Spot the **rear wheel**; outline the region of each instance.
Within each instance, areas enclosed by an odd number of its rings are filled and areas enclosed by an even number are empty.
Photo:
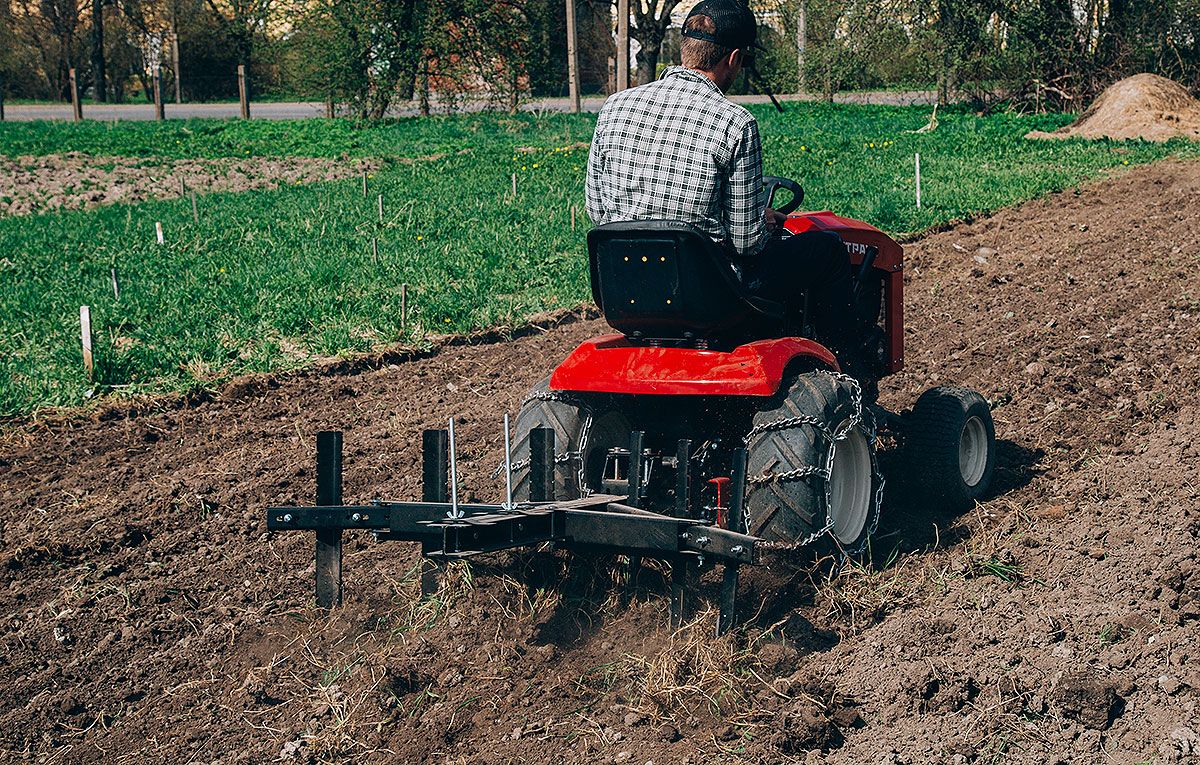
[[[796,547],[809,544],[850,555],[861,553],[878,523],[883,482],[875,457],[875,429],[871,414],[863,408],[861,391],[854,379],[822,370],[796,375],[773,401],[756,415],[748,439],[748,491],[746,506],[747,532],[770,541]]]
[[[915,487],[923,499],[952,511],[966,509],[984,496],[989,488],[995,464],[995,433],[993,420],[986,400],[973,390],[957,387],[940,387],[928,390],[918,399],[909,417],[905,433],[906,462]]]
[[[528,501],[530,496],[529,466],[531,429],[539,427],[549,428],[555,433],[554,498],[558,500],[577,499],[599,487],[606,454],[611,447],[628,445],[631,429],[627,419],[618,411],[602,411],[598,401],[567,392],[550,390],[548,377],[527,394],[514,424],[512,456],[513,462],[513,495],[515,501]]]

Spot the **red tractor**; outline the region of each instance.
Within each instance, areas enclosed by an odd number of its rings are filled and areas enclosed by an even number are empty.
[[[855,304],[872,330],[863,340],[871,361],[868,380],[842,374],[836,357],[803,326],[788,325],[781,305],[745,294],[725,252],[707,236],[688,224],[666,221],[616,223],[594,228],[588,235],[592,295],[614,333],[584,341],[525,399],[515,424],[515,455],[528,455],[531,430],[542,427],[554,432],[553,496],[562,501],[596,494],[629,496],[629,502],[654,513],[691,517],[704,524],[728,528],[729,483],[735,453],[745,448],[745,493],[736,530],[780,547],[806,547],[853,556],[864,552],[879,520],[884,484],[876,457],[877,434],[883,430],[895,438],[924,499],[962,509],[986,493],[995,464],[995,433],[988,403],[976,391],[940,386],[925,392],[910,410],[897,415],[881,408],[862,390],[903,367],[903,249],[875,227],[825,211],[795,214],[804,193],[792,180],[766,178],[772,198],[780,187],[791,191],[784,236],[817,229],[839,234],[853,266]],[[518,500],[530,499],[528,459],[513,463],[514,494]]]

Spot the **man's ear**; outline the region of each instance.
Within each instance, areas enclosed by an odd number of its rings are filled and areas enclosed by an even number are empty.
[[[743,51],[740,49],[733,49],[729,55],[727,62],[730,67],[733,68],[741,65],[743,56]]]

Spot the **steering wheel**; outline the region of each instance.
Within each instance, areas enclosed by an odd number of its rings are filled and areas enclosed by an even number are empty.
[[[782,188],[792,193],[792,198],[781,207],[776,207],[777,212],[786,215],[791,213],[798,209],[804,198],[804,191],[801,185],[793,180],[774,176],[763,176],[763,182],[767,192],[767,206],[772,208],[772,203],[778,190]]]

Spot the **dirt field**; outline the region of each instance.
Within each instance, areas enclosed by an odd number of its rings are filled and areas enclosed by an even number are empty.
[[[355,177],[365,170],[373,171],[381,164],[375,160],[343,161],[304,157],[272,158],[171,160],[118,157],[93,157],[81,154],[0,157],[0,187],[6,190],[0,197],[0,217],[50,211],[61,208],[73,209],[88,208],[119,202],[136,202],[179,197],[183,191],[200,193],[278,188],[282,186]]]
[[[263,506],[312,501],[314,432],[330,427],[346,430],[346,500],[418,495],[419,430],[459,417],[465,487],[487,499],[499,491],[488,475],[500,456],[499,419],[574,343],[602,328],[584,320],[501,344],[449,348],[430,357],[354,373],[255,379],[157,414],[114,409],[90,419],[9,429],[0,443],[2,530],[0,761],[217,763],[304,762],[548,762],[1115,763],[1194,761],[1199,756],[1200,478],[1200,286],[1200,163],[1165,163],[930,236],[908,246],[908,369],[884,385],[884,402],[902,407],[929,385],[953,380],[978,388],[993,402],[1001,446],[995,497],[962,517],[940,517],[898,499],[889,503],[877,555],[900,547],[896,565],[826,580],[778,564],[744,582],[745,603],[758,614],[744,634],[713,640],[711,611],[693,628],[670,634],[664,590],[651,571],[630,603],[623,603],[604,564],[549,555],[501,556],[449,571],[435,601],[417,604],[413,548],[354,534],[346,547],[346,606],[329,617],[310,607],[312,537],[264,533]]]

